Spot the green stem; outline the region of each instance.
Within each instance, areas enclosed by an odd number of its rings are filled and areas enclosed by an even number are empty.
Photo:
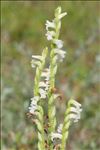
[[[70,100],[68,103],[67,111],[66,109],[64,120],[62,131],[62,137],[61,146],[60,150],[65,150],[66,144],[68,138],[69,132],[69,128],[71,124],[71,122],[69,118],[70,106]]]
[[[50,86],[48,96],[48,110],[49,124],[50,128],[49,126],[49,140],[50,150],[54,149],[53,148],[53,146],[50,135],[51,135],[51,133],[55,131],[56,125],[56,118],[55,113],[56,115],[56,110],[54,102],[54,95],[53,90],[55,87],[55,77],[57,69],[57,65],[56,58],[54,51],[54,47],[52,44],[52,49],[50,55]]]
[[[44,112],[42,107],[38,104],[37,120],[36,122],[38,130],[38,149],[41,150],[45,150],[45,146],[44,133],[44,129],[43,120]],[[48,51],[47,48],[45,48],[42,53],[42,55],[43,59],[38,67],[37,66],[35,79],[34,88],[34,96],[39,96],[39,83],[41,78],[41,74],[45,64],[45,61],[47,54]]]
[[[39,110],[37,113],[37,120],[36,124],[37,122],[38,134],[38,150],[45,150],[45,145],[44,132],[43,121],[43,117],[44,115],[43,110],[41,106],[40,105],[38,110]]]
[[[54,95],[53,90],[55,87],[55,77],[57,70],[57,59],[54,50],[56,48],[54,44],[52,42],[51,46],[50,59],[50,86],[48,94],[48,109],[49,125],[49,142],[50,150],[54,149],[53,148],[53,146],[50,135],[51,135],[51,133],[55,131],[56,125],[56,118],[55,113],[56,115],[56,110],[54,102]],[[56,27],[55,32],[56,32],[55,39],[58,39],[60,30],[58,26],[59,22],[61,24],[57,18],[55,18]]]

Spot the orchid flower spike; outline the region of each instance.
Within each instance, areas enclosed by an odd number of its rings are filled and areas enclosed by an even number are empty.
[[[82,110],[81,105],[81,104],[76,101],[72,99],[68,102],[70,103],[68,105],[70,113],[67,115],[69,115],[69,119],[75,121],[73,122],[78,122],[78,121],[80,118],[80,114]]]
[[[34,96],[36,97],[31,98],[31,103],[29,107],[29,111],[31,114],[35,114],[35,112],[38,108],[37,102],[39,101],[39,97],[38,96]]]
[[[35,68],[36,66],[40,66],[41,64],[42,59],[43,61],[43,57],[39,55],[32,55],[32,59],[31,64],[32,68]]]
[[[82,110],[81,105],[80,103],[72,99],[70,99],[68,103],[68,108],[66,109],[64,121],[62,129],[62,134],[61,149],[63,149],[64,150],[66,145],[66,141],[68,137],[69,132],[69,128],[72,122],[78,122],[78,121],[80,118],[80,114]]]
[[[61,49],[63,46],[63,41],[59,39],[58,40],[59,35],[59,31],[61,26],[61,19],[66,15],[68,14],[66,12],[62,13],[61,12],[61,7],[58,7],[55,12],[55,17],[53,21],[51,22],[47,20],[45,26],[46,24],[46,27],[47,33],[45,34],[47,38],[47,40],[51,41],[55,46],[55,50],[56,48],[58,52],[54,53],[56,54],[59,61],[62,62],[64,57],[65,57],[66,52],[65,52],[62,50]]]
[[[62,62],[67,52],[63,50],[63,42],[59,37],[61,25],[61,19],[67,14],[66,12],[62,13],[61,11],[61,7],[58,7],[55,11],[55,18],[51,21],[47,20],[45,26],[46,24],[46,36],[48,41],[51,42],[51,47],[50,45],[51,50],[49,54],[50,61],[49,66],[48,68],[45,68],[46,64],[46,60],[48,52],[48,48],[43,49],[42,56],[38,55],[32,55],[31,67],[36,68],[36,73],[34,81],[34,91],[33,89],[34,96],[35,97],[31,98],[31,102],[29,106],[29,112],[33,115],[35,115],[35,121],[38,131],[38,150],[45,150],[46,148],[51,150],[55,150],[60,148],[60,150],[64,150],[66,147],[66,141],[68,137],[70,125],[74,122],[78,122],[81,116],[81,110],[82,112],[81,104],[73,99],[69,99],[68,106],[65,113],[64,122],[58,126],[57,131],[56,128],[57,122],[56,117],[56,113],[55,100],[59,97],[60,99],[61,95],[60,94],[56,92],[55,88],[56,86],[55,85],[56,81],[55,80],[55,76],[57,72],[58,66],[57,61]],[[48,100],[48,115],[47,113],[48,119],[48,124],[44,120],[44,116],[46,112],[40,101],[45,99],[45,100]],[[45,142],[45,125],[47,130],[48,127],[47,138],[47,142]],[[60,142],[60,145],[55,143]]]

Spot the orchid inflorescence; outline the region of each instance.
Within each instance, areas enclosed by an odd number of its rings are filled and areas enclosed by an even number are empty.
[[[55,11],[55,16],[54,20],[50,21],[46,20],[46,34],[47,40],[51,41],[50,52],[50,62],[49,67],[45,67],[46,65],[46,60],[48,52],[48,47],[44,48],[43,53],[42,51],[42,56],[38,55],[32,55],[32,59],[31,64],[32,68],[36,68],[36,73],[34,81],[34,92],[33,90],[34,96],[35,97],[31,98],[31,102],[29,108],[29,112],[34,118],[34,122],[36,123],[38,131],[38,149],[41,150],[57,150],[57,149],[61,150],[65,150],[67,140],[69,132],[69,128],[72,123],[73,122],[77,122],[80,118],[80,112],[82,111],[81,104],[71,98],[68,103],[68,106],[65,113],[64,122],[59,125],[57,129],[56,130],[57,125],[56,116],[56,110],[54,102],[60,95],[59,93],[55,92],[54,93],[55,85],[55,77],[57,70],[59,61],[60,62],[62,62],[66,54],[66,52],[62,49],[63,45],[63,41],[59,39],[59,35],[61,26],[61,19],[67,14],[66,12],[62,13],[61,12],[61,7],[58,7]],[[48,102],[48,112],[47,116],[48,119],[46,127],[46,133],[45,130],[45,124],[44,117],[45,115],[43,107],[41,103],[41,102],[45,100]],[[58,143],[54,141],[59,140],[59,143]]]

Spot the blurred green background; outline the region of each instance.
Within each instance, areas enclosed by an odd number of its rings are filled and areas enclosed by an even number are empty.
[[[24,1],[20,2],[16,1],[2,1],[1,12],[1,25],[2,31],[1,35],[2,41],[2,62],[1,60],[2,66],[2,124],[2,150],[37,150],[37,139],[36,128],[28,118],[26,114],[28,110],[30,99],[33,95],[33,87],[35,71],[31,67],[30,63],[32,54],[41,54],[43,49],[48,43],[45,36],[46,31],[45,28],[45,23],[47,19],[52,20],[54,17],[54,9],[61,5],[63,11],[67,11],[68,15],[62,20],[62,27],[60,39],[64,40],[64,48],[67,52],[67,55],[63,62],[59,66],[56,83],[56,86],[61,92],[62,90],[63,100],[56,101],[57,115],[58,123],[63,122],[63,117],[67,102],[72,96],[82,104],[83,108],[82,117],[78,124],[73,125],[71,128],[68,142],[67,143],[67,150],[100,150],[100,112],[99,89],[99,75],[100,53],[99,54],[100,47],[99,42],[100,38],[99,35],[100,30],[99,26],[100,22],[100,2],[96,1],[92,2],[93,1]]]

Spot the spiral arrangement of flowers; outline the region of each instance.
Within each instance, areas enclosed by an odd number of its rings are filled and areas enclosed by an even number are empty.
[[[68,103],[68,107],[66,109],[64,120],[57,128],[56,114],[55,99],[59,98],[57,97],[61,94],[53,92],[53,89],[55,89],[55,78],[57,71],[59,61],[60,62],[62,62],[67,52],[62,49],[63,45],[63,41],[59,39],[59,37],[61,26],[61,19],[68,14],[66,12],[62,13],[61,12],[61,7],[58,7],[55,11],[55,18],[51,21],[46,20],[46,34],[47,40],[49,40],[51,44],[50,49],[50,56],[49,54],[50,59],[50,63],[48,68],[45,68],[48,51],[49,48],[45,47],[43,51],[41,56],[39,55],[32,55],[32,59],[31,64],[32,68],[36,68],[36,75],[35,75],[33,92],[34,96],[35,97],[31,98],[31,102],[29,108],[29,113],[34,116],[34,122],[36,123],[38,132],[38,150],[65,150],[66,144],[67,138],[68,140],[69,129],[70,125],[74,122],[78,122],[80,118],[80,112],[82,111],[81,104],[74,100],[75,99],[70,99]],[[48,119],[48,126],[46,134],[47,134],[45,137],[45,132],[44,121],[45,123],[44,116],[44,110],[40,102],[44,100],[48,101],[48,115],[47,113]],[[55,142],[55,141],[59,139],[59,143]]]

